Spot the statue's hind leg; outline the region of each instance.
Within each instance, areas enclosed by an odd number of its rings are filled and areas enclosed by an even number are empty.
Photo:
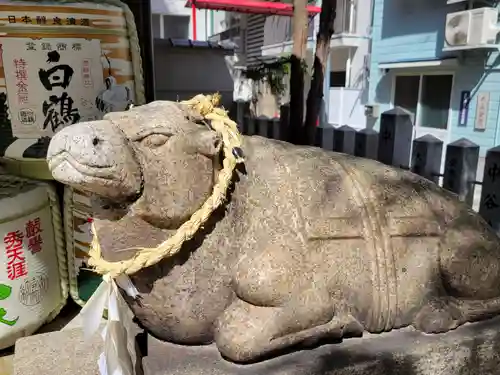
[[[449,331],[454,329],[465,322],[464,316],[462,315],[461,311],[451,304],[446,297],[441,298],[436,298],[425,304],[417,314],[412,325],[418,330],[427,333],[440,333]]]
[[[452,227],[447,231],[441,244],[439,264],[441,283],[439,287],[440,292],[436,298],[428,303],[417,315],[413,325],[420,330],[431,333],[443,332],[453,329],[466,322],[481,320],[500,313],[500,239],[482,220],[477,217],[470,215],[455,220]]]
[[[227,358],[236,362],[252,362],[272,354],[300,344],[305,345],[312,345],[323,339],[340,339],[345,335],[362,335],[363,327],[351,316],[347,314],[336,316],[333,304],[315,304],[313,300],[308,306],[296,303],[281,307],[264,307],[252,305],[237,298],[226,310],[217,323],[215,337],[216,344],[220,352]],[[322,297],[320,301],[326,301]]]

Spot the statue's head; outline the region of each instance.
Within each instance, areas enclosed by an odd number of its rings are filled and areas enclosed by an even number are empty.
[[[109,210],[113,215],[131,213],[160,228],[175,229],[190,217],[210,195],[214,184],[215,166],[222,148],[222,141],[218,134],[195,122],[193,115],[179,103],[158,101],[123,112],[108,113],[103,120],[76,124],[59,131],[51,140],[47,155],[48,164],[53,177],[64,184],[93,193],[99,197],[102,214]]]

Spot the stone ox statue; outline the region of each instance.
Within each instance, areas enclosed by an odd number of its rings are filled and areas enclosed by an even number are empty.
[[[214,342],[224,357],[235,362],[253,362],[276,355],[292,347],[361,335],[363,331],[378,333],[408,326],[427,333],[443,333],[468,322],[480,320],[500,313],[500,240],[483,220],[448,192],[415,174],[370,160],[310,147],[298,147],[284,142],[254,136],[244,138],[245,168],[235,172],[234,183],[225,206],[216,211],[193,240],[187,242],[177,255],[131,276],[142,298],[135,300],[125,296],[138,321],[155,337],[177,344],[202,345]],[[221,140],[216,133],[195,122],[183,104],[165,101],[151,103],[126,112],[106,114],[104,120],[77,124],[62,130],[52,138],[47,158],[53,177],[63,183],[95,193],[95,223],[105,260],[116,261],[131,256],[125,249],[136,246],[156,246],[167,238],[200,207],[211,193],[215,174],[220,168]]]

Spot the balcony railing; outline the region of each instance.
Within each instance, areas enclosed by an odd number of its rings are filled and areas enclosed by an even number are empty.
[[[208,38],[208,41],[213,42],[219,42],[229,41],[233,43],[237,46],[235,52],[239,54],[245,53],[245,47],[246,47],[244,38],[245,34],[241,30],[240,26],[235,26],[222,32],[213,35]]]

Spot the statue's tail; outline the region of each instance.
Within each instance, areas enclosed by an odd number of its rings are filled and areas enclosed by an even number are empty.
[[[465,320],[470,321],[475,321],[480,320],[498,315],[500,315],[500,297],[484,300],[474,300],[458,299],[454,299],[451,303],[459,309],[462,313]]]

